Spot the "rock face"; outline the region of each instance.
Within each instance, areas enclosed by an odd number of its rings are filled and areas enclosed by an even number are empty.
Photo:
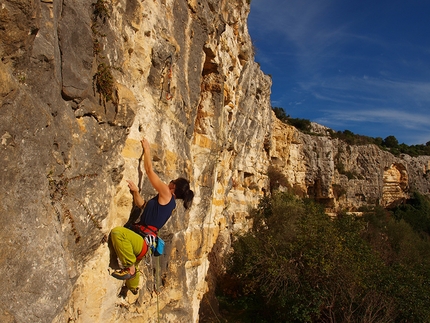
[[[307,135],[299,132],[294,128],[284,124],[278,120],[274,120],[271,135],[272,146],[270,152],[271,164],[287,178],[288,182],[297,194],[314,198],[325,205],[328,212],[335,212],[340,210],[355,211],[362,206],[373,205],[380,205],[384,207],[391,207],[402,202],[409,197],[412,190],[428,195],[430,191],[430,156],[422,156],[415,158],[406,155],[396,157],[374,145],[351,146],[342,141],[331,139],[325,130],[316,135]]]
[[[207,273],[228,250],[232,233],[248,230],[247,213],[269,189],[268,168],[271,164],[286,176],[290,185],[300,194],[314,197],[326,204],[329,210],[346,209],[354,210],[362,205],[378,203],[385,206],[400,202],[414,189],[427,194],[429,190],[429,157],[412,158],[408,156],[397,158],[372,146],[352,147],[323,135],[309,136],[279,122],[270,111],[270,81],[255,62],[246,24],[249,0],[141,0],[85,1],[81,0],[41,1],[16,0],[2,2],[0,9],[0,120],[1,152],[0,221],[1,281],[0,322],[157,322],[197,322],[204,295],[208,293]],[[153,260],[152,267],[142,264],[140,270],[144,273],[138,295],[120,294],[122,283],[109,275],[109,266],[115,266],[115,257],[108,243],[109,231],[130,219],[132,201],[125,179],[133,179],[147,199],[155,194],[142,172],[140,139],[143,135],[152,143],[154,168],[165,181],[180,176],[190,177],[195,194],[193,206],[187,213],[181,205],[160,233],[166,242],[165,255]],[[154,267],[160,275],[159,293],[154,292]]]

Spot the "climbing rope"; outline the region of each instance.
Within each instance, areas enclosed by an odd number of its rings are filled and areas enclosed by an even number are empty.
[[[156,296],[157,314],[157,322],[159,323],[160,321],[160,317],[159,296],[160,276],[160,266],[159,257],[156,257],[156,267],[154,271],[153,258],[153,253],[149,245],[148,246],[148,251],[150,260],[148,264],[148,262],[145,263],[150,266],[150,270],[152,273],[153,280],[152,287],[152,291],[150,290],[151,293],[155,292]]]
[[[159,257],[156,258],[157,265],[156,272],[157,278],[157,282],[155,288],[156,286],[156,293],[157,311],[157,322],[159,323],[160,321],[160,317],[159,300],[159,293],[158,286],[160,286],[160,268]]]
[[[209,227],[212,222],[212,214],[213,200],[213,196],[212,198],[209,211],[209,218],[207,231],[206,238],[206,242],[209,246],[209,237],[210,233],[209,231]],[[218,322],[221,322],[217,315],[208,298],[209,297],[206,297],[206,301],[215,317]],[[214,195],[216,191],[215,189],[216,181],[218,173],[217,163],[215,163],[215,171],[213,183],[213,189]],[[207,270],[208,270],[207,266],[207,262],[205,262],[205,266],[204,271],[207,276]],[[219,156],[218,155],[217,160],[219,160]],[[203,222],[202,227],[204,224]]]

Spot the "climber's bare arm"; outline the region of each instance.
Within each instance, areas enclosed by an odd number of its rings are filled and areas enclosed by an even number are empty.
[[[150,146],[148,141],[144,137],[141,142],[142,146],[144,150],[144,165],[145,171],[150,181],[152,186],[156,189],[159,194],[158,200],[161,205],[165,205],[171,200],[172,194],[168,185],[161,180],[158,175],[154,171],[152,165],[152,159]]]
[[[137,207],[142,208],[145,202],[143,198],[141,196],[138,188],[131,180],[127,180],[130,191],[132,194],[134,203]]]

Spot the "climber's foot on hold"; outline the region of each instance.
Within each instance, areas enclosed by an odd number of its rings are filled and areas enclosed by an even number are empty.
[[[131,266],[133,267],[123,269],[115,270],[112,274],[112,276],[120,280],[127,280],[135,277],[136,273],[134,266]]]

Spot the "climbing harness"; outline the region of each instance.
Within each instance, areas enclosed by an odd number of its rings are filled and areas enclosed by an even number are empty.
[[[148,247],[148,252],[156,257],[161,256],[164,251],[165,242],[162,238],[158,236],[158,228],[149,225],[131,224],[127,224],[126,227],[131,230],[138,234],[143,238]]]
[[[162,255],[164,251],[164,247],[165,243],[164,242],[160,237],[151,235],[147,235],[145,238],[145,240],[151,253],[152,256],[153,254],[156,258],[157,257]]]

